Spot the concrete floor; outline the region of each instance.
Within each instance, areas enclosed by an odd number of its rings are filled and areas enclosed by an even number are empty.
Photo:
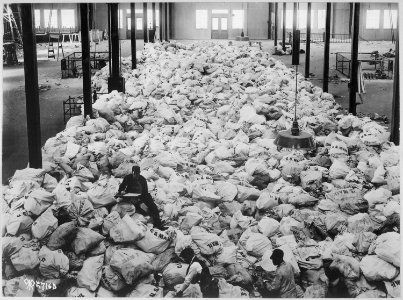
[[[16,66],[3,66],[3,92],[2,163],[2,184],[7,184],[10,177],[14,174],[15,170],[27,167],[28,159],[25,96],[25,85],[23,64]],[[60,62],[54,59],[48,60],[47,55],[46,44],[38,44],[37,48],[38,66],[38,79],[40,85],[49,85],[50,89],[40,92],[41,136],[42,145],[51,137],[64,129],[63,114],[63,106],[62,102],[70,96],[76,96],[82,93],[82,79],[61,79]],[[381,115],[386,115],[390,120],[392,112],[392,81],[366,81],[367,92],[363,97],[365,102],[357,107],[358,112],[368,113],[375,112]],[[311,47],[311,63],[310,72],[316,75],[311,80],[313,84],[322,87],[323,61],[323,44],[313,43]],[[348,109],[348,92],[347,83],[333,81],[329,82],[329,92],[335,96],[336,101],[344,107]],[[390,42],[360,42],[360,52],[370,52],[377,49],[381,54],[394,47]],[[335,51],[350,51],[350,44],[331,44],[330,51],[330,76],[343,76],[335,70]],[[123,58],[130,55],[130,40],[122,40],[121,45]],[[80,45],[67,43],[64,47],[65,56],[74,51],[80,51]],[[274,43],[266,40],[262,42],[263,50],[272,51]],[[291,66],[291,55],[285,56],[275,56],[275,58],[282,60],[286,65]],[[107,51],[108,42],[103,40],[97,47],[97,51]],[[304,73],[305,55],[301,54],[299,72]],[[143,41],[137,40],[137,49],[142,50],[144,46]],[[306,49],[303,43],[300,48]],[[195,41],[182,41],[186,43]],[[21,56],[18,61],[23,61]],[[96,47],[92,46],[91,51]]]

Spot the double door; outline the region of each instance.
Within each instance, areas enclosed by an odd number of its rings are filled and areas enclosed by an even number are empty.
[[[144,39],[143,22],[143,15],[141,14],[136,15],[135,17],[136,21],[136,39]],[[131,19],[130,14],[126,19],[127,23],[126,38],[129,39],[131,38]]]
[[[228,17],[226,16],[218,16],[214,15],[211,19],[212,24],[211,37],[213,39],[228,39]]]

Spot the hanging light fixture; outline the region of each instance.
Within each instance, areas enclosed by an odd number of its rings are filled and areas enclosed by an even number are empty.
[[[312,135],[306,132],[300,130],[298,124],[296,110],[297,112],[297,106],[298,86],[297,88],[298,76],[297,78],[299,59],[299,44],[300,40],[299,35],[300,31],[294,28],[293,39],[292,64],[295,65],[295,71],[296,87],[295,94],[294,115],[294,119],[291,130],[280,131],[274,142],[274,143],[278,148],[307,149],[307,150],[315,148],[315,144]],[[296,21],[296,15],[294,19]]]

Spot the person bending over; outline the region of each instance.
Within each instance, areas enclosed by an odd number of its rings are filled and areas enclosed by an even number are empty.
[[[190,284],[194,284],[198,283],[200,285],[200,289],[203,295],[203,298],[219,298],[219,292],[217,279],[213,278],[210,273],[208,268],[203,261],[199,260],[195,255],[193,250],[190,248],[186,248],[181,252],[180,256],[189,266],[186,273],[185,281],[181,286],[175,297],[182,297],[184,291],[188,288]]]
[[[132,166],[132,173],[124,177],[123,181],[120,185],[118,191],[118,196],[122,196],[128,193],[140,194],[140,196],[138,197],[129,198],[129,201],[135,205],[136,211],[144,215],[148,214],[141,208],[141,204],[145,204],[148,209],[148,213],[153,219],[155,227],[161,230],[166,230],[167,228],[163,226],[160,217],[158,209],[150,194],[148,192],[148,187],[146,179],[140,174],[140,166]]]

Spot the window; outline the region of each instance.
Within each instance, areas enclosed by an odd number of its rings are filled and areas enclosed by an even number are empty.
[[[326,10],[318,10],[317,27],[319,29],[325,29],[326,19]]]
[[[383,28],[385,29],[389,29],[393,28],[396,29],[397,25],[397,10],[384,10],[384,23]]]
[[[75,21],[75,10],[73,9],[63,9],[61,10],[62,26],[64,28],[72,28],[76,26]]]
[[[226,9],[213,9],[212,12],[212,14],[228,14],[228,10]]]
[[[131,30],[131,18],[127,18],[127,30]]]
[[[366,29],[379,29],[380,17],[380,11],[378,10],[367,10],[366,17]]]
[[[143,30],[143,18],[136,18],[136,30]]]
[[[227,30],[228,26],[227,25],[227,18],[221,18],[221,30]]]
[[[141,13],[142,14],[143,13],[143,9],[139,8],[141,9],[137,9],[136,7],[135,12],[136,14],[140,14]],[[126,9],[126,13],[129,14],[131,13],[131,9]]]
[[[212,18],[212,30],[218,30],[219,28],[219,24],[218,26],[219,22],[219,19],[217,18]]]
[[[208,27],[207,23],[208,21],[208,14],[207,10],[196,10],[196,29],[207,29]]]
[[[243,29],[244,19],[244,11],[242,10],[233,10],[232,13],[232,29]]]
[[[53,28],[58,28],[58,17],[56,8],[55,10],[53,10],[45,9],[44,11],[45,27],[48,27],[50,21],[50,27]]]
[[[297,28],[301,29],[305,29],[307,24],[307,11],[305,10],[299,10],[298,13],[298,19]]]
[[[40,27],[41,25],[40,10],[39,9],[35,9],[34,11],[35,25],[36,28]]]
[[[148,29],[152,29],[153,19],[152,9],[147,9],[147,15]]]
[[[311,10],[311,28],[315,27],[314,26],[315,15],[314,10]]]
[[[123,29],[123,10],[121,9],[120,8],[118,17],[119,21],[119,29]]]
[[[293,17],[293,10],[286,10],[286,28],[292,29]],[[283,26],[283,15],[281,12],[281,29]]]

